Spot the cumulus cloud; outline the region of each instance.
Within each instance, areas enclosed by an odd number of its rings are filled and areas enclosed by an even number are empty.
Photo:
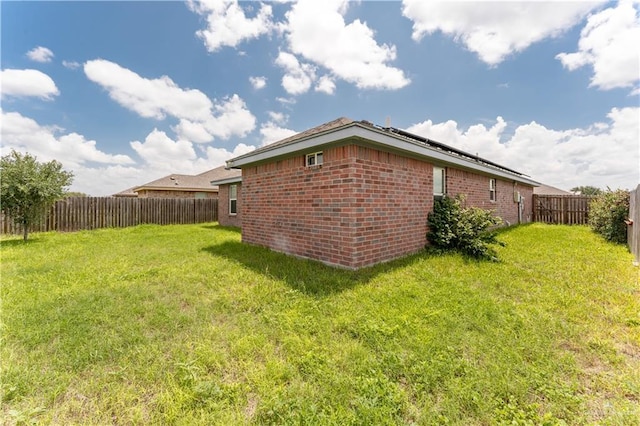
[[[492,66],[498,64],[511,54],[525,50],[529,46],[546,38],[558,36],[578,23],[592,10],[603,2],[491,2],[487,3],[465,2],[430,2],[418,0],[403,0],[403,15],[413,22],[413,39],[418,41],[424,36],[440,31],[465,45],[467,49],[477,54],[482,61]]]
[[[285,114],[281,112],[268,111],[267,113],[270,117],[271,121],[277,124],[284,124],[288,121],[289,117]]]
[[[285,70],[285,74],[282,79],[282,86],[290,95],[298,95],[307,92],[315,79],[315,67],[309,64],[299,62],[297,58],[292,54],[287,52],[280,52],[276,60],[276,64]]]
[[[266,81],[267,81],[266,77],[262,76],[251,76],[250,75],[249,80],[251,84],[254,89],[259,90],[265,87],[266,87]]]
[[[533,179],[543,183],[566,189],[582,185],[592,185],[597,187],[626,188],[630,189],[640,182],[639,170],[640,156],[638,142],[640,135],[638,124],[639,108],[630,107],[621,109],[613,108],[607,115],[608,121],[596,123],[588,127],[563,130],[549,129],[536,122],[518,126],[513,134],[506,141],[502,141],[507,124],[501,117],[497,118],[495,124],[488,128],[481,124],[471,126],[467,129],[459,129],[456,121],[437,123],[427,120],[409,127],[407,131],[439,141],[530,175]]]
[[[143,142],[137,141],[130,142],[130,146],[140,157],[144,163],[143,167],[153,171],[154,175],[162,176],[171,173],[194,174],[223,165],[225,161],[233,157],[241,155],[255,149],[255,147],[244,144],[238,144],[232,151],[222,148],[208,147],[196,150],[191,142],[184,140],[172,140],[165,132],[155,129],[149,133]],[[143,182],[136,183],[141,185]]]
[[[27,52],[27,57],[33,61],[43,63],[51,62],[54,56],[53,52],[49,49],[45,47],[39,46]]]
[[[81,67],[81,64],[77,62],[73,61],[62,60],[62,64],[65,68],[73,70],[77,69]]]
[[[286,138],[298,133],[296,131],[286,128],[280,126],[276,123],[272,121],[269,121],[261,125],[260,132],[262,138],[262,142],[261,147],[269,144]]]
[[[197,36],[203,40],[208,51],[213,53],[225,46],[234,47],[246,40],[254,39],[268,33],[273,29],[272,19],[272,9],[270,5],[259,3],[259,9],[253,18],[248,18],[243,8],[238,4],[237,0],[208,0],[197,2],[189,0],[188,5],[191,10],[202,16],[206,16],[207,28],[196,32]]]
[[[291,52],[319,66],[326,68],[335,76],[364,89],[399,89],[411,83],[403,71],[387,64],[397,58],[395,45],[379,44],[375,39],[375,33],[367,24],[357,19],[347,24],[344,18],[349,5],[348,0],[328,0],[324,1],[300,0],[286,14],[287,22],[281,26],[288,41]],[[322,87],[328,87],[325,82]]]
[[[59,95],[59,91],[54,82],[48,75],[37,70],[31,69],[17,70],[19,69],[5,69],[0,72],[0,77],[2,96],[27,97],[38,97],[45,100],[51,100],[55,96]]]
[[[87,139],[82,135],[75,133],[61,134],[62,130],[55,126],[42,126],[34,120],[17,112],[8,112],[2,111],[2,127],[1,131],[3,147],[7,149],[14,149],[21,152],[30,152],[42,161],[58,160],[64,165],[73,169],[83,164],[91,162],[109,164],[119,164],[124,165],[133,163],[132,159],[125,155],[116,155],[108,154],[98,149],[96,141]]]
[[[154,79],[147,79],[132,71],[106,60],[99,59],[86,62],[83,68],[87,77],[107,90],[111,98],[124,107],[145,117],[161,120],[170,115],[180,121],[174,128],[179,137],[200,143],[209,142],[216,137],[227,139],[232,136],[244,136],[255,128],[255,118],[247,108],[245,102],[236,94],[213,103],[203,92],[196,89],[182,89],[167,76]]]
[[[335,83],[334,82],[330,77],[325,75],[319,78],[315,87],[315,91],[322,92],[328,94],[334,94],[336,87]]]
[[[617,6],[606,9],[589,17],[586,26],[582,29],[577,53],[561,53],[556,56],[567,70],[573,70],[588,65],[594,70],[591,85],[604,90],[622,87],[630,87],[640,80],[640,51],[637,44],[640,39],[640,12],[637,5],[630,1],[621,1]]]

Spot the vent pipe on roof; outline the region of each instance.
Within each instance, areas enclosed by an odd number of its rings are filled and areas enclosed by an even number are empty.
[[[385,128],[390,128],[391,124],[391,120],[390,116],[387,116],[385,119]]]

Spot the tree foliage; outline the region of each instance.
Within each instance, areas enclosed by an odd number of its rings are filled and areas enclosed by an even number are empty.
[[[446,196],[435,202],[434,209],[428,216],[429,231],[427,235],[428,241],[435,247],[446,250],[455,250],[478,259],[497,260],[497,254],[490,244],[504,244],[497,240],[495,232],[490,229],[502,223],[500,218],[492,215],[491,211],[473,207],[464,207],[464,196],[452,198]]]
[[[592,186],[579,186],[571,189],[570,191],[576,194],[580,193],[578,194],[589,196],[596,196],[602,193],[603,191],[599,188]]]
[[[623,244],[627,242],[627,226],[624,220],[629,216],[630,194],[628,191],[619,189],[615,191],[609,189],[603,192],[591,201],[589,208],[589,225],[595,232],[603,236],[606,240]]]
[[[72,182],[73,174],[63,170],[61,163],[54,160],[47,163],[39,163],[35,157],[28,153],[24,154],[12,150],[10,154],[0,157],[0,210],[23,227],[23,239],[27,240],[29,226],[41,219],[46,212],[46,208],[64,195],[66,189]]]

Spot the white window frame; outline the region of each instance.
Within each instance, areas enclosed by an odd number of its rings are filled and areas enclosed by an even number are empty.
[[[492,202],[496,202],[497,200],[496,182],[496,178],[490,178],[489,181],[489,200]]]
[[[324,152],[320,151],[319,152],[309,153],[311,154],[306,154],[305,159],[305,166],[308,167],[312,167],[319,166],[323,164],[323,153]]]
[[[237,195],[238,185],[236,184],[230,184],[229,187],[229,215],[237,215]]]
[[[442,167],[434,166],[433,169],[433,193],[434,197],[443,197],[446,193],[446,168]],[[435,179],[437,173],[441,174],[442,184],[440,188],[436,188],[436,177]]]

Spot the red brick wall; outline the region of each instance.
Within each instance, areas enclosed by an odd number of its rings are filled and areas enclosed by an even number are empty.
[[[138,198],[191,198],[191,199],[195,198],[196,192],[192,191],[168,190],[142,190],[138,192]],[[217,198],[219,193],[215,192],[202,192],[205,194],[205,198]]]
[[[303,155],[269,164],[243,169],[243,241],[299,256],[313,258],[332,264],[355,268],[391,259],[420,250],[426,242],[426,212],[432,209],[432,166],[426,163],[367,148],[352,145],[324,150],[324,165],[311,168],[305,167]]]
[[[237,214],[233,215],[229,213],[229,184],[221,185],[219,186],[218,211],[218,223],[223,226],[233,226],[240,227],[242,223],[242,198],[241,194],[242,186],[239,182],[237,185]]]
[[[275,250],[350,268],[357,268],[392,259],[421,250],[426,243],[427,213],[433,209],[433,166],[426,162],[355,145],[325,148],[323,166],[305,167],[304,155],[243,169],[242,200],[242,237],[244,242],[269,247]],[[450,195],[465,193],[469,205],[492,209],[511,223],[517,223],[517,203],[513,203],[513,183],[497,180],[497,202],[489,202],[489,178],[469,172],[447,168],[447,190]],[[228,213],[228,189],[220,187],[219,219],[222,224],[224,215]],[[520,186],[518,190],[527,198],[528,212],[531,207],[532,189]]]
[[[447,195],[454,197],[459,194],[465,194],[467,205],[494,211],[497,216],[501,217],[506,224],[518,224],[518,203],[514,202],[514,191],[519,191],[521,195],[525,198],[524,209],[522,217],[524,223],[532,221],[532,202],[533,188],[528,186],[520,185],[507,181],[496,178],[496,201],[490,201],[489,186],[489,181],[490,177],[452,168],[446,168],[446,185]]]

